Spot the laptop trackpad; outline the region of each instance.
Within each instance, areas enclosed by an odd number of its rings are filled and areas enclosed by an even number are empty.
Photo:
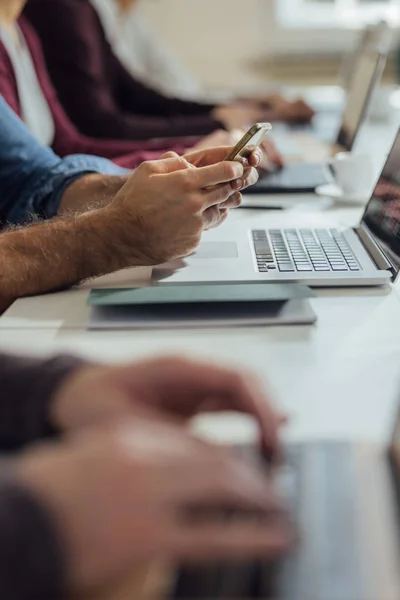
[[[237,244],[234,242],[202,242],[194,252],[189,256],[192,258],[210,259],[223,258],[238,258],[238,253]]]

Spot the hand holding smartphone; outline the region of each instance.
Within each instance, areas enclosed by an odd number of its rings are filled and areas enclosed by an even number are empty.
[[[262,142],[272,129],[272,125],[269,123],[255,123],[241,139],[227,156],[224,160],[229,161],[237,161],[242,162],[249,157],[249,156]]]

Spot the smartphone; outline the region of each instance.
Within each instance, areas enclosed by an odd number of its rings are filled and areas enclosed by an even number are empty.
[[[227,156],[224,160],[231,161],[246,159],[262,142],[272,129],[272,125],[269,123],[255,123],[247,132]]]

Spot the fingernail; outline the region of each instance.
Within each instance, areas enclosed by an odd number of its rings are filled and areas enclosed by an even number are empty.
[[[238,191],[242,189],[243,187],[243,181],[242,179],[238,179],[234,181],[235,186],[235,190]]]
[[[235,162],[235,166],[234,169],[235,173],[234,173],[237,178],[241,177],[244,171],[244,169],[243,165],[237,162]]]

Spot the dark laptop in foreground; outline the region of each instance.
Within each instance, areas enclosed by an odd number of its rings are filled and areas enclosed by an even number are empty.
[[[291,513],[299,532],[299,541],[289,555],[273,563],[264,561],[230,564],[213,564],[206,567],[184,567],[178,571],[172,596],[176,600],[246,599],[281,600],[400,600],[400,421],[398,417],[389,450],[363,443],[319,442],[287,446],[287,463],[280,475]]]
[[[354,145],[355,140],[366,118],[373,94],[377,88],[386,63],[387,54],[378,49],[374,50],[367,49],[359,58],[357,68],[350,87],[339,131],[332,140],[329,150],[330,155],[343,151],[351,151]],[[249,194],[272,193],[301,193],[314,192],[317,187],[332,182],[332,177],[325,163],[313,163],[289,163],[282,169],[276,172],[261,176],[257,184],[245,191]]]
[[[197,250],[190,256],[181,261],[160,266],[153,270],[153,278],[167,283],[260,281],[277,282],[299,282],[314,287],[326,287],[380,285],[395,281],[400,271],[400,136],[399,132],[361,221],[356,227],[344,229],[336,228],[303,228],[271,229],[268,216],[253,219],[255,226],[251,227],[245,222],[229,219],[220,227],[205,233]]]

